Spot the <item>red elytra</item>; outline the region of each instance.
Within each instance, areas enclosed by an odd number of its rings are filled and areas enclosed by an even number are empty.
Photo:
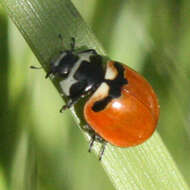
[[[154,91],[149,83],[139,74],[127,66],[123,65],[125,69],[125,77],[128,81],[128,84],[124,85],[120,97],[112,100],[102,111],[96,112],[92,111],[92,107],[96,101],[102,99],[101,95],[99,96],[92,96],[86,103],[84,109],[84,115],[87,122],[95,131],[98,134],[104,139],[113,145],[121,147],[128,147],[137,145],[142,143],[150,137],[154,131],[156,127],[158,121],[159,115],[159,107],[158,100]],[[113,67],[114,61],[109,61],[107,66]]]

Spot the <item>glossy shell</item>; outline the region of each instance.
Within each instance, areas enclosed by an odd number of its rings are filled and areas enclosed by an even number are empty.
[[[154,131],[156,127],[158,121],[159,115],[159,106],[158,101],[156,95],[151,86],[143,77],[133,70],[127,66],[123,65],[125,69],[125,76],[128,81],[128,84],[124,85],[122,89],[122,95],[118,98],[112,100],[106,107],[106,108],[98,112],[93,112],[92,107],[96,101],[101,99],[107,95],[108,91],[108,87],[105,82],[101,84],[101,85],[85,104],[84,111],[84,115],[87,122],[95,131],[98,134],[104,139],[113,145],[121,147],[128,147],[137,145],[142,143],[150,137]],[[114,62],[110,61],[107,65],[107,70],[113,69],[113,74],[115,71],[113,65]]]

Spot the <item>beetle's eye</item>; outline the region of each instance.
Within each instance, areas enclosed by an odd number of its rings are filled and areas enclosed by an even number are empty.
[[[59,73],[60,77],[66,78],[69,74],[69,70],[68,67],[64,67],[66,68],[60,68]]]

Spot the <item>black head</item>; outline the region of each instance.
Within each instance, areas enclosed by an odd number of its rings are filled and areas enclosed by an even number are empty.
[[[71,40],[71,48],[70,50],[62,51],[59,57],[54,61],[50,63],[50,71],[46,74],[46,78],[48,78],[50,74],[52,74],[56,76],[61,77],[63,79],[67,78],[73,66],[78,59],[78,55],[74,54],[75,42],[75,38],[72,37]],[[63,41],[62,35],[60,33],[58,37]]]
[[[50,71],[47,73],[46,78],[51,74],[55,75],[56,76],[63,78],[61,79],[67,78],[67,77],[69,74],[72,68],[77,61],[78,59],[78,55],[76,54],[72,51],[70,50],[66,50],[68,51],[63,51],[60,55],[56,60],[57,61],[51,62],[50,67]]]

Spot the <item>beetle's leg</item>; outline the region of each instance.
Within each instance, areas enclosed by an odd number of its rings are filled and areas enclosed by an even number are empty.
[[[99,161],[101,161],[106,147],[106,144],[108,143],[104,142],[101,144],[101,148],[99,154]]]
[[[51,69],[49,72],[48,71],[45,77],[47,79],[52,73]]]
[[[87,133],[88,131],[88,133],[91,137],[90,143],[89,147],[88,152],[91,152],[93,146],[95,141],[99,142],[100,144],[101,142],[101,147],[99,152],[99,156],[98,157],[100,162],[102,160],[103,154],[104,154],[107,143],[101,136],[99,136],[88,124],[84,126],[86,127],[81,129],[85,130]]]
[[[87,88],[86,89],[87,85],[86,81],[80,81],[82,82],[78,82],[74,84],[73,84],[70,90],[70,96],[68,97],[69,99],[66,105],[63,106],[60,110],[60,112],[62,112],[78,102],[79,99],[80,101],[80,98],[84,97],[90,93],[94,92],[94,88],[92,87],[88,89]]]
[[[91,152],[91,150],[94,144],[95,140],[95,132],[91,137],[90,143],[89,146],[88,152]]]
[[[81,96],[80,96],[73,99],[69,99],[67,103],[68,104],[63,105],[61,109],[60,108],[60,113],[62,113],[67,109],[72,108],[70,107],[77,103]]]

